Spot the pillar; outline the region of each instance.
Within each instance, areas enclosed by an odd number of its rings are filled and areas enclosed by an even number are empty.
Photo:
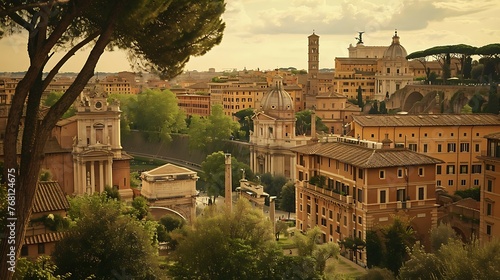
[[[106,176],[107,180],[107,184],[111,187],[113,187],[112,177],[113,179],[112,172],[112,159],[108,159],[107,164],[107,172]]]
[[[90,180],[91,194],[95,193],[95,174],[94,161],[91,161],[90,164]]]
[[[99,192],[103,192],[104,190],[104,177],[103,166],[104,162],[102,161],[98,161],[99,169],[99,187]]]
[[[225,205],[231,213],[232,209],[232,180],[231,159],[231,154],[226,153],[225,156]]]
[[[276,234],[276,227],[275,210],[275,201],[276,197],[275,196],[271,196],[270,199],[270,208],[269,206],[270,219],[272,223],[273,236],[274,235]]]
[[[79,161],[78,165],[80,170],[79,175],[80,173],[80,190],[79,194],[85,194],[86,192],[86,188],[87,184],[86,179],[86,164],[85,162],[81,162]]]
[[[74,180],[73,191],[74,194],[79,194],[78,190],[79,186],[79,182],[78,181],[80,177],[79,176],[78,161],[75,159],[73,159],[73,176]]]

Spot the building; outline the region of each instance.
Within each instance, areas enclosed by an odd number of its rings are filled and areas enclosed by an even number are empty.
[[[274,176],[278,175],[282,175],[288,178],[295,178],[294,171],[295,155],[289,148],[306,144],[312,137],[302,136],[296,136],[295,125],[295,117],[294,102],[291,96],[285,90],[280,76],[275,76],[272,85],[263,97],[260,106],[252,117],[254,125],[253,131],[250,132],[250,167],[256,173],[270,173]],[[316,135],[314,131],[311,135]]]
[[[83,93],[75,105],[77,111],[75,116],[59,121],[54,128],[45,148],[45,156],[41,167],[50,170],[54,180],[62,183],[64,187],[63,191],[67,194],[90,194],[96,192],[102,192],[106,186],[112,187],[118,190],[123,199],[132,199],[132,192],[130,185],[130,161],[132,157],[122,150],[120,134],[120,111],[118,102],[107,103],[107,94],[99,84]]]
[[[316,96],[316,104],[315,108],[316,114],[329,129],[330,132],[334,134],[346,134],[345,128],[347,124],[351,123],[353,119],[352,116],[361,114],[361,108],[349,102],[346,96],[340,94],[334,93],[325,94],[321,93]]]
[[[424,244],[428,244],[428,231],[437,224],[437,208],[435,204],[435,167],[443,161],[402,148],[390,148],[390,140],[386,138],[382,143],[358,140],[354,138],[335,136],[322,138],[319,143],[292,148],[296,155],[296,209],[297,229],[304,231],[317,226],[322,230],[322,242],[339,242],[348,237],[366,238],[366,232],[377,226],[391,223],[394,216],[403,216],[410,219],[412,228],[417,232],[418,237]],[[366,263],[366,253],[362,249],[356,259]]]
[[[478,158],[483,161],[484,175],[484,179],[485,183],[481,189],[480,202],[480,219],[479,238],[481,243],[489,242],[495,238],[500,237],[500,208],[495,204],[500,202],[500,132],[495,132],[484,136],[487,141],[486,148]]]
[[[45,225],[44,220],[49,219],[56,220],[64,218],[70,206],[68,201],[60,186],[57,182],[52,181],[48,182],[39,182],[37,190],[35,194],[32,213],[30,218],[30,222],[26,230],[25,239],[21,252],[21,256],[34,259],[41,255],[51,255],[55,248],[55,244],[64,237],[64,231],[57,231],[56,228],[50,228]]]
[[[430,114],[426,115],[375,115],[353,116],[350,135],[363,140],[381,142],[387,133],[395,147],[404,147],[416,152],[424,154],[444,161],[436,165],[436,184],[443,187],[451,194],[460,189],[484,186],[484,173],[481,161],[477,158],[486,148],[487,142],[484,136],[489,134],[493,131],[500,131],[500,119],[498,115],[488,114]]]
[[[186,114],[188,116],[196,115],[201,116],[209,116],[211,111],[210,102],[210,94],[197,94],[181,93],[175,95],[178,101],[178,105]]]
[[[319,62],[319,36],[313,32],[308,38],[308,78],[306,90],[306,94],[309,96],[317,96],[319,87],[318,84]]]
[[[141,195],[148,199],[150,203],[151,212],[159,219],[162,215],[175,213],[177,215],[188,221],[192,221],[195,217],[196,213],[196,198],[197,194],[196,187],[196,182],[198,179],[197,173],[186,168],[171,164],[167,164],[148,171],[142,172],[141,177],[142,184]]]

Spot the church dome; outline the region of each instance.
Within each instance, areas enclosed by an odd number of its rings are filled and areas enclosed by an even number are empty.
[[[407,54],[407,52],[404,47],[400,44],[399,39],[400,38],[397,34],[397,31],[395,31],[395,35],[392,38],[392,43],[385,52],[384,54],[384,58],[394,59],[399,58],[406,58]]]
[[[261,106],[264,111],[280,111],[293,110],[293,101],[291,97],[283,88],[282,77],[276,75],[273,79],[273,83],[269,92],[265,94],[261,102]]]

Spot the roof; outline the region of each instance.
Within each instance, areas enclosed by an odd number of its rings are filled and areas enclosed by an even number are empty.
[[[69,209],[69,203],[58,182],[52,181],[48,181],[46,182],[39,182],[38,185],[33,204],[33,213],[39,213],[56,211],[61,210],[65,210]]]
[[[484,136],[484,138],[495,140],[500,140],[500,132],[495,132],[497,133],[492,133]]]
[[[337,160],[362,168],[376,168],[402,166],[409,166],[435,164],[441,163],[444,161],[405,149],[393,148],[395,149],[373,149],[364,147],[357,145],[338,142],[322,142],[293,148],[290,150],[305,154],[314,155],[318,155]]]
[[[68,232],[51,232],[47,233],[41,234],[25,237],[25,240],[24,245],[28,245],[45,243],[56,242],[61,240],[67,233]]]
[[[60,153],[71,152],[72,150],[71,148],[67,149],[62,148],[61,146],[55,137],[50,137],[52,138],[48,139],[45,145],[44,150],[45,153]]]
[[[492,114],[424,114],[420,115],[367,115],[353,116],[353,121],[364,127],[390,127],[397,126],[402,127],[425,126],[459,126],[466,125],[477,126],[500,125],[500,119],[498,115]]]
[[[169,163],[153,169],[149,171],[143,172],[143,174],[151,176],[171,175],[180,174],[188,174],[195,173],[195,172],[187,168],[182,167],[172,164]]]

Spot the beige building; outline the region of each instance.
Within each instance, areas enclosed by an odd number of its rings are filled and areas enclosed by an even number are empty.
[[[329,129],[329,133],[340,134],[344,134],[348,131],[345,130],[347,124],[351,123],[354,115],[361,115],[361,108],[349,102],[348,101],[346,96],[339,94],[334,93],[326,94],[321,93],[316,96],[316,104],[315,108],[316,114]]]
[[[98,85],[92,89],[83,93],[80,99],[76,101],[76,115],[58,122],[54,128],[45,148],[46,155],[41,167],[51,171],[53,178],[64,186],[64,192],[68,194],[78,194],[102,192],[106,186],[112,187],[118,190],[123,199],[132,199],[132,192],[130,185],[130,161],[132,157],[122,150],[120,135],[120,111],[118,102],[107,103],[107,93]]]
[[[480,204],[480,219],[479,238],[481,243],[487,242],[500,237],[500,207],[495,204],[500,202],[500,132],[485,135],[487,142],[486,149],[483,150],[480,157],[478,157],[483,163],[485,184],[481,187]]]
[[[481,161],[477,158],[486,148],[487,140],[483,137],[493,131],[500,131],[500,119],[498,115],[488,114],[441,114],[437,115],[430,114],[426,115],[375,115],[353,116],[350,135],[363,140],[380,142],[385,138],[385,134],[388,134],[395,147],[404,147],[416,152],[424,154],[444,161],[436,165],[436,185],[444,187],[451,195],[456,190],[479,186],[484,187],[484,172]]]
[[[281,77],[276,75],[272,85],[261,101],[260,107],[252,117],[254,125],[253,131],[250,134],[250,167],[256,173],[270,173],[273,175],[282,175],[288,178],[295,178],[294,170],[295,155],[289,148],[306,144],[310,137],[304,136],[296,136],[295,125],[295,116],[294,103],[292,98],[284,88]]]
[[[195,217],[197,191],[196,190],[196,182],[198,179],[197,173],[188,169],[172,164],[167,164],[148,171],[142,172],[141,177],[142,184],[141,195],[148,199],[150,203],[150,207],[160,208],[165,208],[170,209],[162,214],[173,212],[179,215],[187,221],[192,221]]]
[[[196,94],[183,93],[175,95],[178,101],[178,105],[186,114],[188,116],[196,115],[201,116],[209,116],[211,111],[210,102],[210,94]]]
[[[296,155],[296,209],[297,229],[304,231],[317,226],[321,229],[323,242],[339,242],[348,237],[366,238],[366,232],[376,226],[391,223],[395,215],[409,218],[413,229],[417,232],[418,239],[428,245],[428,231],[437,224],[437,208],[435,200],[435,166],[443,161],[405,149],[390,148],[386,139],[383,143],[359,140],[334,135],[320,140],[318,143],[292,148]],[[361,250],[356,258],[363,263],[367,263],[365,250]],[[310,184],[314,178],[323,178],[323,183]]]

